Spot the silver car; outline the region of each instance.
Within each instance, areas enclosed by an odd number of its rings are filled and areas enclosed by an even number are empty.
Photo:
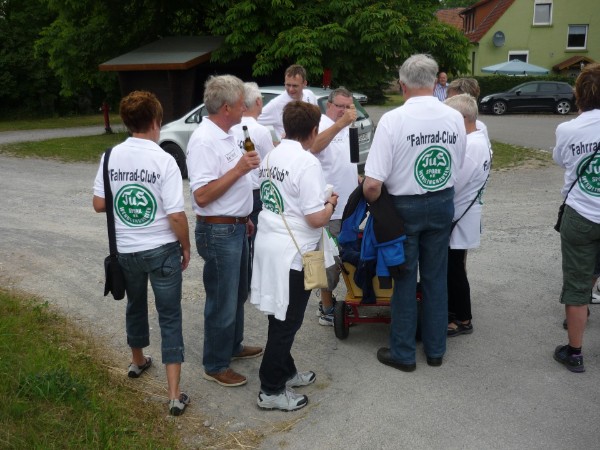
[[[183,178],[187,178],[187,168],[186,161],[187,145],[191,135],[200,123],[208,113],[203,103],[181,118],[164,125],[161,129],[159,144],[165,151],[174,157],[181,171]],[[359,165],[364,165],[370,148],[374,132],[374,125],[368,114],[354,95],[354,102],[357,112],[357,119],[355,124],[358,129],[359,139]],[[285,90],[283,86],[260,87],[263,97],[263,103],[266,104]],[[310,87],[309,89],[316,95],[321,111],[325,114],[327,99],[331,90]]]

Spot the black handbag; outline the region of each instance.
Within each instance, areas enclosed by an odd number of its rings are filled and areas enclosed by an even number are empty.
[[[125,290],[126,284],[123,272],[118,260],[118,255],[115,230],[113,197],[108,176],[108,163],[112,147],[106,151],[104,158],[103,173],[104,180],[105,198],[106,212],[110,254],[104,259],[105,275],[104,297],[110,292],[115,300],[122,300],[125,296]]]
[[[560,232],[562,220],[566,203],[567,198],[569,194],[581,176],[587,169],[591,163],[594,159],[600,147],[598,147],[594,152],[590,159],[588,161],[585,166],[577,176],[571,185],[567,193],[563,202],[560,206],[558,212],[557,221],[555,225],[554,224],[554,229],[558,232]]]

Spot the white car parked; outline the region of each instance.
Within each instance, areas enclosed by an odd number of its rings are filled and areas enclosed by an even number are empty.
[[[187,178],[187,168],[186,161],[187,145],[191,135],[201,121],[208,115],[205,106],[203,103],[181,118],[164,125],[161,129],[159,144],[165,151],[174,157],[181,171],[183,178]],[[374,132],[374,126],[368,114],[357,99],[361,94],[354,94],[354,103],[357,110],[357,119],[355,123],[359,132],[359,164],[364,164],[371,145]],[[263,97],[263,101],[265,105],[271,100],[285,90],[283,86],[260,87]],[[331,90],[308,87],[317,98],[320,109],[324,113],[326,109],[327,98]]]

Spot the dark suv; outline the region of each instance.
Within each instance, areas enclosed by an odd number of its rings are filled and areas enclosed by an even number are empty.
[[[485,96],[480,102],[480,110],[485,113],[491,113],[499,115],[509,112],[550,111],[564,115],[572,111],[574,107],[574,96],[573,89],[569,84],[564,82],[544,81],[533,81],[521,84],[503,93],[497,93]]]

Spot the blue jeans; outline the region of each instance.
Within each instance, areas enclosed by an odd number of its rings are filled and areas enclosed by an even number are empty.
[[[181,251],[179,242],[173,242],[153,249],[139,252],[119,254],[119,262],[125,275],[127,299],[126,320],[127,343],[132,348],[146,348],[149,344],[148,297],[148,278],[153,289],[161,334],[162,364],[180,363],[184,361],[184,348],[182,332],[182,315],[181,306],[182,284]]]
[[[203,281],[206,294],[204,314],[204,346],[203,363],[205,371],[209,373],[218,373],[228,369],[232,356],[242,351],[244,323],[244,304],[248,296],[248,244],[245,224],[210,224],[197,221],[195,233],[197,251],[204,261]]]
[[[445,355],[448,318],[447,293],[447,263],[450,228],[454,212],[454,189],[450,188],[442,191],[412,196],[391,196],[395,209],[403,220],[407,238],[404,244],[406,260],[406,269],[399,279],[394,279],[394,289],[391,301],[391,320],[390,349],[392,358],[401,364],[412,364],[416,362],[416,346],[417,308],[416,297],[417,275],[419,274],[423,293],[421,333],[425,354],[433,359]]]

